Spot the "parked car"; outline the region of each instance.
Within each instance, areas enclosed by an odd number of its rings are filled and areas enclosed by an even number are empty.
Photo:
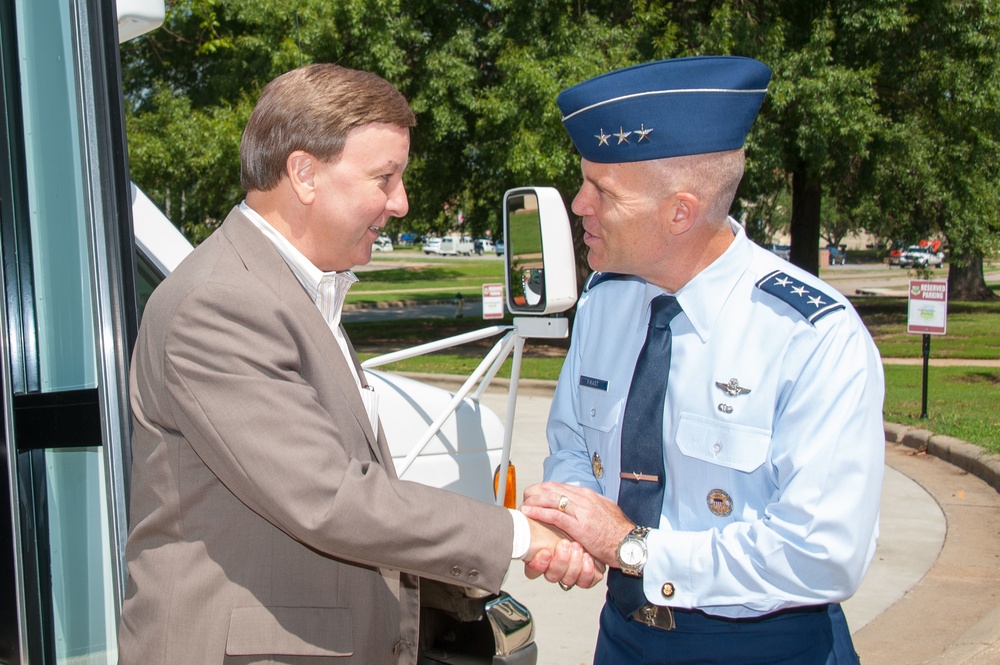
[[[474,241],[474,250],[478,256],[488,252],[495,252],[495,247],[493,241],[488,238],[479,238]]]
[[[441,250],[442,238],[425,238],[422,247],[422,251],[426,254],[440,254]]]
[[[766,247],[767,249],[786,261],[790,260],[790,245],[787,245],[770,243]]]
[[[939,251],[935,252],[929,247],[924,247],[917,245],[911,245],[899,255],[898,264],[901,268],[914,267],[920,268],[925,267],[937,267],[942,265],[944,261],[944,253]]]
[[[390,252],[394,249],[391,239],[387,236],[379,236],[373,244],[373,251]]]
[[[505,251],[505,244],[503,240],[495,242],[495,251],[498,256],[503,256]]]

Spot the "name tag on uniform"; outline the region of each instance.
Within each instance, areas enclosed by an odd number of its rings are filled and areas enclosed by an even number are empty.
[[[608,389],[608,381],[581,375],[579,382],[581,386],[592,388],[606,392]]]

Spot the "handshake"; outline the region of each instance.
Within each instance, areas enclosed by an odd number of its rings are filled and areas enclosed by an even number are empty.
[[[540,576],[568,591],[574,585],[587,589],[600,582],[607,567],[618,567],[617,550],[620,543],[635,526],[615,503],[592,490],[554,482],[543,482],[526,488],[520,510],[528,517],[531,530],[531,541],[528,553],[524,558],[526,576],[532,580]]]

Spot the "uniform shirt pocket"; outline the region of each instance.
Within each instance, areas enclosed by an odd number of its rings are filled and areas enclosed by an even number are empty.
[[[691,413],[682,413],[677,429],[676,440],[678,448],[685,456],[738,471],[748,473],[758,469],[765,461],[770,447],[771,433],[768,429],[733,423],[725,423]]]
[[[611,395],[605,391],[587,387],[579,387],[579,409],[578,420],[583,427],[605,433],[609,433],[617,426],[622,403],[621,395]]]
[[[227,656],[236,656],[276,654],[294,656],[349,656],[353,654],[353,630],[351,610],[344,608],[264,607],[243,607],[232,610],[226,649]]]

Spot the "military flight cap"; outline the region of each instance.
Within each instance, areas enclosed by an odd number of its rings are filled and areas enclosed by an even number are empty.
[[[565,126],[580,155],[589,161],[601,163],[629,162],[737,149],[741,147],[763,101],[771,72],[767,66],[755,59],[733,56],[700,56],[657,61],[633,66],[603,74],[562,91],[557,98]]]

